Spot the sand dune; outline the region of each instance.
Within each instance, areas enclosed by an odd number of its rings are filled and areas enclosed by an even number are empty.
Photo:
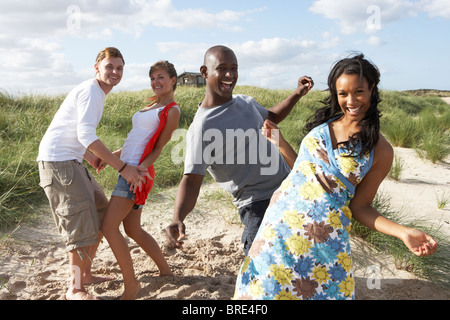
[[[183,251],[166,249],[163,229],[171,221],[176,187],[161,194],[152,196],[152,201],[144,208],[143,219],[144,227],[160,244],[166,257],[176,276],[160,278],[155,264],[133,241],[129,243],[137,275],[143,287],[138,299],[181,300],[228,300],[233,296],[236,276],[244,257],[240,240],[242,228],[227,195],[213,183],[204,186],[196,209],[188,217],[186,221],[188,240]],[[48,211],[35,225],[22,225],[8,240],[0,243],[0,300],[64,300],[68,270],[67,255],[54,226],[51,216]],[[437,209],[437,196],[450,195],[450,168],[448,164],[434,164],[420,159],[414,150],[396,148],[396,154],[405,162],[400,182],[385,179],[379,191],[391,196],[391,207],[402,212],[406,219],[422,219],[426,224],[441,227],[441,231],[450,234],[450,208]],[[449,290],[427,281],[417,278],[407,271],[396,270],[392,258],[376,253],[362,240],[352,239],[352,246],[356,285],[356,298],[360,300],[433,299],[450,299]],[[102,299],[109,300],[120,298],[123,288],[120,270],[108,244],[105,240],[100,246],[94,262],[95,274],[114,276],[116,280],[88,286],[88,290]],[[373,266],[379,267],[381,277],[373,278]]]

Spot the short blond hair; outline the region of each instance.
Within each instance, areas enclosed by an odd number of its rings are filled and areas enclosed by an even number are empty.
[[[111,57],[118,58],[122,59],[122,60],[125,66],[125,62],[123,57],[121,53],[117,48],[113,47],[108,47],[103,49],[102,49],[97,56],[96,61],[97,65],[98,64],[103,60]]]

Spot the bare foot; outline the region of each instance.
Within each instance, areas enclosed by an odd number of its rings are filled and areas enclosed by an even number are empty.
[[[141,289],[140,283],[141,282],[137,281],[132,285],[128,285],[125,289],[123,295],[122,294],[121,300],[135,300],[138,296]]]
[[[86,285],[96,284],[104,282],[111,281],[115,279],[114,277],[100,277],[92,275],[88,276],[89,275],[85,275],[83,279],[83,283]]]
[[[100,299],[84,291],[73,292],[69,289],[66,293],[66,300],[100,300]]]

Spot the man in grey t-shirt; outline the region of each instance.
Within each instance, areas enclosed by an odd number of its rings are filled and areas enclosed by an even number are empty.
[[[279,123],[288,115],[300,98],[309,92],[313,86],[313,81],[308,77],[300,77],[296,91],[282,102],[267,110],[250,97],[241,95],[235,96],[232,93],[238,78],[238,69],[237,58],[232,50],[223,46],[215,46],[206,51],[204,63],[200,70],[206,81],[206,94],[189,129],[187,140],[187,152],[185,162],[185,171],[177,193],[172,224],[165,229],[169,246],[180,248],[185,237],[185,226],[182,222],[195,206],[206,170],[222,188],[232,194],[242,221],[245,227],[242,238],[246,255],[257,232],[272,195],[289,173],[289,168],[278,151],[260,132],[266,119]]]

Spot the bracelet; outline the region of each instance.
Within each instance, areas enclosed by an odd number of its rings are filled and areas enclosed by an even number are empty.
[[[121,173],[125,168],[125,167],[129,164],[125,162],[125,164],[123,166],[118,172]]]

